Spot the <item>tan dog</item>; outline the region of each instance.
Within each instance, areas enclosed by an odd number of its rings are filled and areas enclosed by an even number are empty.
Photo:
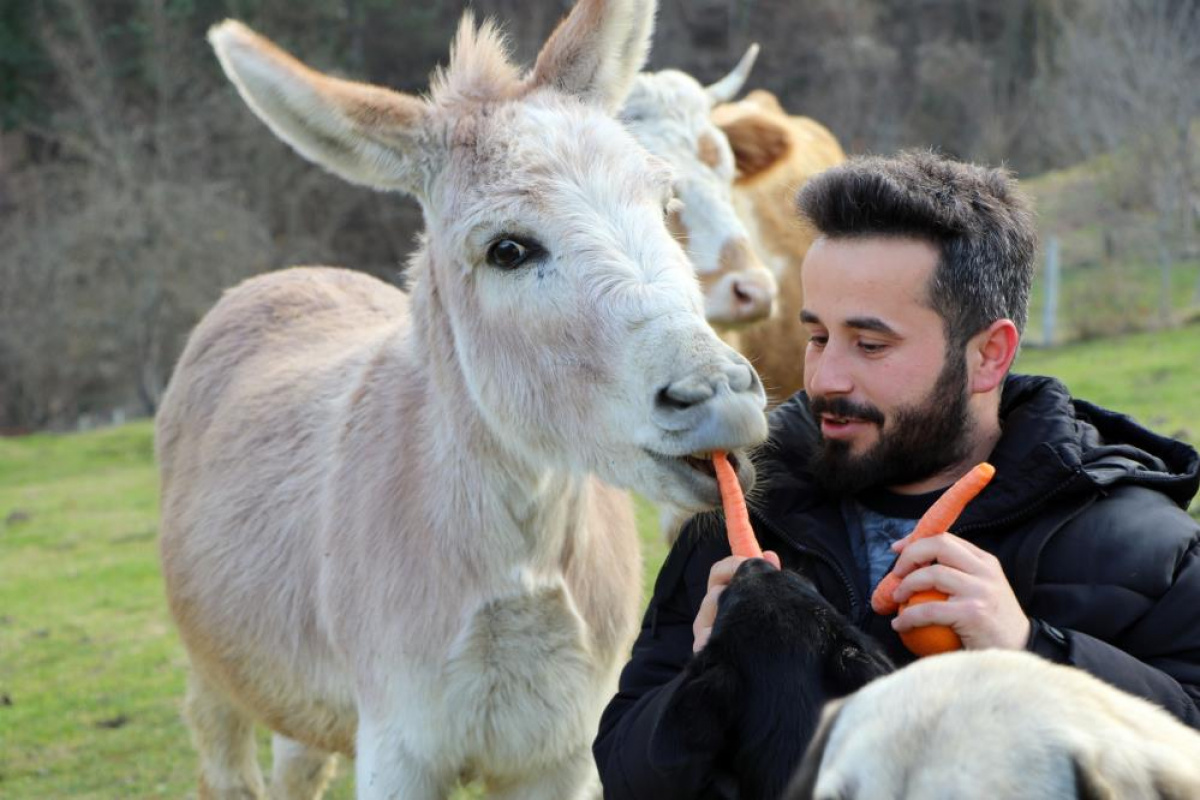
[[[1167,798],[1182,800],[1200,798],[1200,736],[1157,706],[1119,690],[1078,669],[1053,664],[1023,652],[985,651],[955,653],[926,659],[872,683],[845,700],[827,704],[819,730],[784,799],[894,800],[898,798],[973,798],[1036,800],[1054,798]]]

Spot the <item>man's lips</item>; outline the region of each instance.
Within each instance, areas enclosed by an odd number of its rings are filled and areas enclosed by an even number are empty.
[[[821,433],[826,439],[846,439],[851,438],[874,423],[860,418],[848,417],[840,417],[828,414],[820,415]]]

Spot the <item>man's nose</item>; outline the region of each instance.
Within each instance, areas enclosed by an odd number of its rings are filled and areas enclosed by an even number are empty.
[[[853,381],[844,356],[828,343],[824,349],[816,353],[810,353],[805,364],[808,375],[807,388],[810,396],[849,394],[853,387]]]

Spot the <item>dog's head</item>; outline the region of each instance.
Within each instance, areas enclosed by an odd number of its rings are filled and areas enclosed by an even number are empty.
[[[778,570],[762,559],[744,562],[720,599],[714,629],[707,645],[688,665],[682,683],[661,715],[652,744],[651,758],[664,767],[678,768],[682,763],[718,762],[737,775],[745,797],[775,797],[781,792],[814,731],[820,709],[827,700],[843,696],[893,668],[877,644],[856,629],[821,596],[811,582],[794,572]]]
[[[949,654],[919,661],[847,698],[827,706],[808,752],[784,796],[785,800],[888,800],[899,797],[986,797],[998,800],[1116,800],[1124,798],[1175,800],[1200,797],[1200,736],[1157,707],[1114,688],[1077,669],[1050,664],[1026,652],[978,651]]]

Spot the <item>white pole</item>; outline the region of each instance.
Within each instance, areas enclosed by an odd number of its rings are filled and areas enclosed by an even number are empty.
[[[1048,347],[1054,344],[1058,305],[1060,277],[1060,253],[1059,240],[1057,236],[1050,236],[1046,242],[1045,255],[1045,286],[1043,316],[1043,344]]]

